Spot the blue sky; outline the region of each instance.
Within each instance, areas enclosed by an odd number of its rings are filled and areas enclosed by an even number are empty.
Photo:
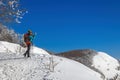
[[[34,41],[35,45],[48,50],[55,52],[62,52],[77,49],[93,49],[97,51],[102,51],[106,52],[114,57],[119,58],[120,58],[120,1],[112,0],[33,0],[29,1],[25,0],[21,0],[21,3],[23,7],[27,9],[29,13],[24,16],[24,19],[20,20],[23,22],[21,24],[17,24],[13,25],[13,28],[18,32],[22,34],[26,32],[29,29],[33,30],[33,32],[37,32],[37,35]]]

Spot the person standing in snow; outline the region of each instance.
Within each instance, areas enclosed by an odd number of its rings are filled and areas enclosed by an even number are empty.
[[[26,52],[23,54],[25,58],[26,56],[29,57],[30,57],[30,49],[33,44],[33,40],[35,36],[32,32],[31,30],[27,30],[29,31],[25,34],[24,35],[24,41],[27,48]]]

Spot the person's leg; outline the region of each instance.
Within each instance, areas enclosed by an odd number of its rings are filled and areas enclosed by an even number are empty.
[[[22,55],[24,55],[25,58],[26,56],[26,52]]]
[[[27,49],[25,53],[23,54],[24,56],[25,58],[27,54],[28,56],[29,48],[27,44]]]
[[[28,47],[26,51],[23,55],[24,55],[24,56],[25,58],[28,52]]]
[[[30,49],[31,45],[28,45],[27,56],[28,57],[30,57]]]

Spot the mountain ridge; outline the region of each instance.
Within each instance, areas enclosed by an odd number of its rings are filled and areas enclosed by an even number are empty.
[[[110,56],[106,53],[102,52],[96,52],[95,50],[87,49],[84,49],[80,50],[74,50],[66,52],[63,52],[56,55],[61,56],[68,58],[79,62],[92,69],[97,72],[101,74],[103,79],[107,79],[105,78],[112,80],[116,80],[118,76],[119,78],[120,74],[120,69],[119,71],[120,66],[119,61],[116,59]],[[104,63],[97,64],[102,61]],[[114,76],[109,76],[113,73]],[[111,60],[113,63],[114,64],[111,64]],[[117,65],[113,67],[112,66],[112,65]],[[112,73],[109,72],[110,69]],[[106,72],[104,71],[105,69],[106,71]],[[114,72],[114,73],[112,72],[113,70]],[[102,68],[99,68],[100,67]]]

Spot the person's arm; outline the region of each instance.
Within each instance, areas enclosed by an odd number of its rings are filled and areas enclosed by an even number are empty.
[[[32,36],[33,36],[34,39],[37,34],[37,32],[36,34],[35,32]]]
[[[36,36],[32,35],[30,37],[29,35],[30,42],[33,42],[34,37]]]

